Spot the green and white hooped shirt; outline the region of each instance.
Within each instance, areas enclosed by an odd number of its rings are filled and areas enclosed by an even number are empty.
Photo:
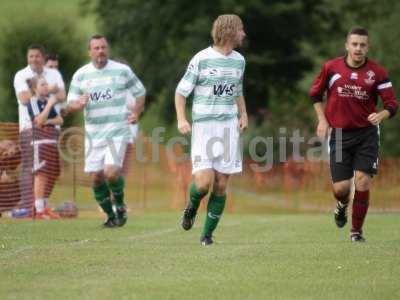
[[[128,113],[128,92],[135,98],[145,95],[146,91],[142,83],[127,65],[110,60],[108,60],[106,66],[101,69],[96,69],[92,63],[87,64],[75,72],[70,87],[67,100],[69,102],[77,101],[80,95],[89,94],[89,101],[84,111],[86,138],[86,142],[90,141],[91,147],[101,146],[106,144],[107,140],[118,141],[127,141],[131,139],[131,133],[127,119]]]
[[[243,78],[245,67],[245,60],[243,56],[234,50],[226,56],[218,52],[211,47],[208,47],[195,55],[190,62],[185,74],[177,86],[176,92],[187,98],[193,92],[193,97],[192,118],[193,122],[212,120],[225,120],[237,117],[238,113],[238,108],[236,102],[236,98],[243,95]]]

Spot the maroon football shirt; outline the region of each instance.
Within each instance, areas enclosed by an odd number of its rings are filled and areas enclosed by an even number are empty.
[[[310,90],[310,96],[313,102],[322,102],[325,91],[327,92],[327,101],[325,113],[330,126],[334,128],[341,128],[345,129],[369,127],[371,124],[367,119],[370,114],[376,112],[377,97],[380,96],[383,102],[384,108],[390,112],[390,117],[396,113],[398,106],[393,87],[384,68],[368,58],[362,66],[355,69],[346,64],[345,57],[338,57],[325,63],[320,73],[315,80]]]

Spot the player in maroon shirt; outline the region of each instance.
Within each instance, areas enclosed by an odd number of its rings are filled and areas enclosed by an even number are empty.
[[[355,242],[365,241],[362,232],[362,228],[369,204],[369,192],[372,178],[377,172],[379,141],[379,123],[383,120],[394,116],[398,107],[394,91],[385,69],[367,57],[369,43],[368,32],[365,28],[354,27],[348,33],[345,45],[347,53],[344,57],[340,57],[326,62],[311,88],[310,93],[318,119],[317,135],[321,138],[326,138],[330,133],[330,166],[333,185],[333,192],[337,202],[334,218],[337,226],[341,228],[347,223],[347,207],[349,203],[353,175],[354,177],[355,191],[353,200],[351,240]],[[383,100],[383,110],[377,112],[376,107],[378,95]],[[322,102],[325,91],[327,95],[327,101],[325,107]]]

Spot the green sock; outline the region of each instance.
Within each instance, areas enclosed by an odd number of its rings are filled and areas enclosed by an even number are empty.
[[[108,182],[108,186],[111,191],[112,192],[116,207],[119,208],[124,206],[124,193],[125,181],[123,176],[119,176],[117,180],[112,182]]]
[[[217,226],[218,222],[222,215],[225,206],[226,198],[226,194],[222,196],[218,196],[213,193],[211,193],[208,203],[207,210],[207,215],[206,220],[203,231],[202,236],[211,235]]]
[[[93,186],[94,195],[96,200],[100,206],[110,219],[116,217],[112,208],[112,204],[110,198],[110,192],[106,183],[107,182],[103,182],[101,185],[97,186]]]
[[[199,192],[196,186],[195,182],[192,182],[190,187],[190,191],[189,200],[191,207],[195,209],[197,211],[200,204],[202,198],[206,195],[207,195],[208,191],[206,192]]]

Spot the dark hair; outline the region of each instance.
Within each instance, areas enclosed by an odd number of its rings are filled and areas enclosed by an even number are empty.
[[[351,28],[348,33],[347,36],[348,37],[353,34],[357,35],[366,36],[368,37],[369,36],[368,34],[368,30],[366,28],[358,26],[355,26]]]
[[[100,34],[95,34],[91,36],[88,43],[88,49],[90,49],[90,44],[92,40],[97,39],[103,39],[107,40],[105,36]]]
[[[52,60],[54,61],[58,60],[58,55],[54,53],[51,53],[47,54],[46,59],[46,63],[48,60]]]
[[[36,50],[40,51],[43,56],[45,56],[45,49],[43,45],[34,43],[35,44],[31,44],[30,47],[29,45],[27,51],[32,50]]]

